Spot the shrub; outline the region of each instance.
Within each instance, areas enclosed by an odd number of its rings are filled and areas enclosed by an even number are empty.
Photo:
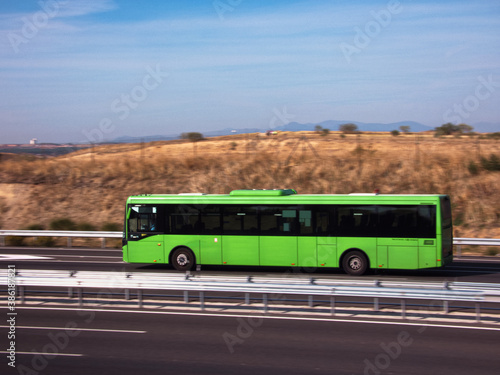
[[[7,246],[13,246],[17,247],[26,245],[24,243],[25,237],[13,236],[6,236],[5,241]]]
[[[467,167],[468,170],[471,175],[475,175],[479,174],[479,168],[477,164],[473,161],[470,161]]]
[[[42,237],[34,237],[32,244],[33,246],[46,247],[52,247],[56,245],[56,240],[52,237],[40,236]],[[43,225],[39,224],[32,224],[25,228],[28,230],[44,230],[45,228]]]
[[[81,231],[95,231],[96,229],[96,227],[89,223],[85,222],[81,222],[76,225],[76,230]]]
[[[489,158],[483,157],[481,157],[481,164],[484,169],[490,171],[500,171],[500,159],[497,155],[493,154],[491,154]]]
[[[50,222],[49,228],[53,230],[76,230],[76,225],[71,219],[65,218],[58,218],[60,219],[55,219]]]
[[[43,225],[39,224],[32,224],[27,227],[26,226],[26,230],[43,230],[45,229]]]
[[[493,247],[489,247],[486,251],[486,255],[491,256],[496,256],[499,252],[499,250],[498,249]]]
[[[392,130],[391,133],[392,136],[396,136],[400,135],[400,132],[397,130]]]
[[[121,224],[118,224],[114,222],[107,222],[103,224],[102,229],[104,231],[122,231],[123,229]]]

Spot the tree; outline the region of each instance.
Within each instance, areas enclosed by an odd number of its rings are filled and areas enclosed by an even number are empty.
[[[473,131],[473,127],[469,125],[465,124],[461,123],[463,124],[459,124],[458,127],[461,133],[471,133]]]
[[[183,133],[181,134],[181,138],[184,139],[191,141],[193,144],[193,151],[194,155],[197,155],[197,142],[198,142],[204,139],[202,134],[198,132],[189,132],[187,133]]]
[[[399,127],[400,131],[404,133],[409,133],[410,131],[410,126],[404,125],[403,125]]]
[[[204,138],[202,134],[198,132],[189,132],[187,133],[182,133],[181,135],[181,139],[190,140],[191,142],[195,142],[203,140]]]
[[[315,132],[319,134],[320,133],[324,130],[323,129],[321,125],[316,125],[314,129]]]
[[[344,133],[356,133],[358,130],[358,126],[355,124],[351,123],[347,123],[339,126],[339,130],[343,132]]]
[[[451,123],[447,123],[435,128],[435,134],[436,136],[447,135],[458,134],[462,134],[465,132],[470,133],[473,129],[473,127],[466,124],[454,125],[456,124]]]

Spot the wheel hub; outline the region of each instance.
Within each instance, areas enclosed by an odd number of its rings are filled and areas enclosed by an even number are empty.
[[[177,257],[177,263],[182,266],[184,266],[188,264],[190,262],[185,254],[179,254]]]
[[[350,259],[349,264],[350,268],[354,270],[357,270],[361,268],[361,262],[359,258],[355,257]]]

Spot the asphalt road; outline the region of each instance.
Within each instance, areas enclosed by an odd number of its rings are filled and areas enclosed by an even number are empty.
[[[10,344],[8,315],[5,307],[0,308],[0,350],[2,355],[0,374],[239,374],[440,374],[497,374],[500,363],[500,328],[470,323],[432,323],[428,326],[412,321],[371,320],[293,317],[278,316],[211,314],[140,309],[124,310],[95,310],[41,305],[16,307],[15,333],[16,369],[8,366],[7,352]],[[122,262],[120,249],[70,249],[2,248],[0,252],[0,267],[15,264],[17,269],[51,269],[177,273],[167,266],[157,265],[126,264]],[[470,258],[463,257],[444,269],[410,271],[392,270],[362,277],[393,280],[500,282],[500,259]],[[233,274],[278,276],[287,271],[287,279],[294,273],[286,268],[271,268],[233,267],[228,270]],[[337,269],[321,269],[311,275],[320,277],[350,278]],[[226,267],[203,267],[202,272],[208,275],[229,275]]]
[[[325,320],[314,320],[299,318],[233,316],[177,313],[156,311],[116,311],[45,308],[17,308],[15,339],[16,369],[9,367],[5,358],[7,354],[3,350],[0,373],[5,374],[234,374],[242,375],[287,374],[454,374],[498,374],[500,347],[500,329],[483,327],[431,326],[404,323]],[[8,348],[6,321],[1,325],[1,348]],[[7,311],[3,307],[0,314],[5,318]]]
[[[120,249],[37,248],[22,247],[24,248],[2,247],[0,251],[0,265],[15,264],[17,270],[28,269],[48,269],[112,271],[178,273],[166,265],[127,264],[122,261],[122,253]],[[415,270],[385,270],[363,276],[361,277],[366,279],[424,281],[456,281],[500,283],[500,257],[483,258],[479,257],[463,257],[454,260],[453,264],[441,269]],[[226,275],[230,272],[235,275],[272,275],[277,276],[287,273],[287,278],[296,273],[304,273],[303,269],[293,269],[278,267],[259,268],[255,267],[229,267],[203,266],[202,273],[208,275]],[[339,269],[318,269],[311,273],[312,276],[337,278],[350,278]]]

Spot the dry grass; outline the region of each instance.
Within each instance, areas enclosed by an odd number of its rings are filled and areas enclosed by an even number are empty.
[[[435,138],[425,135],[407,135],[396,137],[385,134],[370,134],[341,136],[335,133],[325,137],[312,133],[283,133],[276,137],[267,137],[260,135],[239,135],[216,138],[194,144],[186,142],[158,142],[141,145],[118,145],[97,147],[94,151],[84,150],[61,157],[42,160],[7,160],[0,163],[0,209],[1,213],[0,227],[4,229],[18,229],[34,223],[46,225],[54,218],[67,217],[77,222],[86,221],[99,227],[106,222],[122,223],[123,203],[128,195],[142,193],[175,193],[188,192],[227,193],[233,189],[293,187],[301,193],[335,193],[372,192],[376,187],[384,193],[443,193],[451,195],[456,226],[455,236],[464,237],[500,237],[500,172],[482,170],[479,160],[480,155],[500,154],[500,142],[492,140],[481,140],[479,146],[475,138]],[[477,171],[470,170],[471,161],[479,167]]]

